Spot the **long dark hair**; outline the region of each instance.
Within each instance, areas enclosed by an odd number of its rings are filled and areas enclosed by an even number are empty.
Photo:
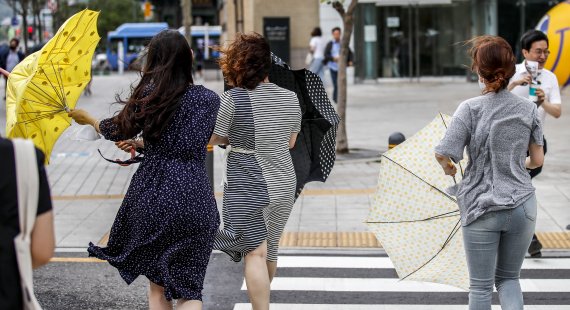
[[[119,134],[125,137],[134,137],[142,131],[142,135],[145,141],[154,142],[159,140],[162,133],[169,124],[173,114],[180,105],[180,99],[189,85],[193,83],[192,74],[192,52],[185,38],[178,32],[174,30],[165,30],[154,36],[149,44],[146,62],[142,70],[142,76],[140,82],[134,88],[130,97],[125,101],[117,97],[117,101],[126,105],[114,119],[119,128]]]

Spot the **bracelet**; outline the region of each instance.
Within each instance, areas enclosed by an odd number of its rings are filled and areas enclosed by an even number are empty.
[[[93,123],[93,128],[99,133],[100,133],[99,124],[100,126],[100,122],[101,121],[97,120]]]

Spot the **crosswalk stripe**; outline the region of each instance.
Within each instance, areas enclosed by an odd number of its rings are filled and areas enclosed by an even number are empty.
[[[278,268],[367,268],[371,269],[386,268],[395,268],[388,257],[349,257],[327,256],[286,256],[284,255],[279,257]],[[522,269],[570,269],[570,258],[544,258],[540,259],[525,259],[523,263]]]
[[[407,281],[402,281],[392,278],[372,279],[364,278],[313,278],[291,277],[276,277],[271,284],[271,290],[276,291],[284,290],[289,291],[324,291],[347,292],[452,292],[464,292],[463,290],[450,286],[436,283]],[[570,279],[520,279],[520,284],[523,292],[550,292],[563,293],[570,292]],[[241,290],[247,290],[245,280],[243,282]]]
[[[271,310],[466,310],[466,305],[403,305],[399,304],[385,305],[360,305],[338,304],[285,304],[273,303],[269,306]],[[570,305],[525,305],[525,310],[570,310]],[[250,304],[246,303],[238,303],[240,304],[235,304],[233,310],[251,310],[252,308]],[[498,305],[493,305],[491,310],[499,310],[502,308]]]

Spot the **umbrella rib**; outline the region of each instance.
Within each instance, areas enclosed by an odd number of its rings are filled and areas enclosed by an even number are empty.
[[[43,92],[44,99],[45,98],[49,99],[47,100],[52,100],[56,104],[61,107],[64,108],[64,106],[57,103],[59,102],[35,83],[31,81],[31,85],[35,86],[38,89],[28,88],[33,91],[37,93],[35,94],[42,95]],[[38,91],[38,90],[42,92],[38,92]]]
[[[66,105],[67,106],[64,94],[62,91],[62,93],[58,93],[58,89],[47,76],[47,74],[46,73],[46,78],[52,87],[52,88],[58,97],[61,101],[65,109]],[[59,72],[56,69],[52,61],[49,62],[51,62],[51,66],[57,81],[57,84],[61,85],[62,84],[58,76]],[[61,86],[59,88],[60,88],[59,91],[61,91]],[[58,68],[60,68],[59,66],[58,64]]]
[[[53,63],[54,62],[51,62],[55,75],[55,76],[60,87],[59,87],[61,92],[62,102],[67,112],[68,107],[66,98],[65,94],[65,90],[63,86],[63,79],[61,76],[59,69],[61,68],[58,62],[58,71],[55,71],[55,67]]]
[[[22,121],[21,123],[27,124],[32,123],[34,123],[40,120],[48,118],[52,116],[56,116],[54,115],[58,113],[49,113],[45,114],[31,118],[27,120]]]
[[[440,111],[439,114],[441,118],[445,128],[448,129],[448,127],[446,123],[444,117],[443,119],[443,115]],[[464,173],[464,172],[463,168],[460,161],[459,163],[458,161],[458,165],[459,165],[462,177],[463,179]],[[454,176],[454,180],[455,182],[455,178]]]
[[[461,227],[460,224],[459,226],[461,220],[459,220],[455,225],[451,232],[444,243],[435,255],[434,255],[427,261],[415,270],[410,273],[400,280],[404,280],[420,270],[436,258],[444,249],[449,243],[451,240],[457,233]]]
[[[365,223],[376,224],[391,224],[406,223],[421,222],[426,221],[435,220],[458,216],[459,210],[456,210],[444,213],[430,217],[424,219],[414,220],[393,221],[380,221],[368,222],[368,221]]]
[[[42,105],[55,108],[61,108],[61,106],[52,104],[53,103],[46,102],[42,102],[27,98],[22,98],[22,100],[23,100],[39,104],[40,105]]]
[[[439,192],[454,202],[457,203],[456,199],[455,199],[451,196],[435,186],[431,184],[408,169],[403,166],[390,158],[383,154],[382,157],[383,157],[389,160],[393,163],[397,165],[414,176],[431,187]]]
[[[35,110],[37,111],[29,112],[19,112],[19,114],[33,114],[50,113],[57,113],[62,111],[60,110]]]

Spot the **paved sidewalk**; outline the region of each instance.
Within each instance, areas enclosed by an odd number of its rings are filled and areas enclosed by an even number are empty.
[[[327,183],[310,183],[296,204],[286,228],[286,244],[298,246],[303,242],[289,242],[292,238],[325,239],[338,238],[338,242],[305,243],[311,245],[337,246],[365,244],[370,237],[366,233],[365,219],[375,191],[379,166],[377,159],[379,154],[387,149],[387,139],[392,132],[400,131],[408,137],[431,121],[440,112],[451,114],[462,100],[477,95],[479,91],[477,84],[437,79],[420,83],[389,83],[350,85],[347,116],[349,143],[353,153],[339,157]],[[90,242],[104,241],[136,166],[124,167],[109,163],[99,157],[98,148],[109,158],[124,158],[129,157],[114,147],[113,143],[107,141],[83,142],[71,140],[79,126],[75,124],[64,133],[55,146],[48,170],[55,207],[57,247],[84,247]],[[561,119],[548,118],[545,130],[549,145],[545,168],[540,176],[534,180],[539,203],[537,231],[563,233],[570,222],[570,146],[570,108],[565,108]],[[112,103],[117,92],[126,95],[130,85],[138,76],[130,73],[123,76],[95,76],[92,87],[93,97],[81,97],[77,107],[88,110],[98,117],[109,117],[122,106]],[[221,149],[215,148],[215,183],[219,185],[221,174]],[[206,81],[206,86],[221,94],[223,87],[221,81]],[[3,105],[0,109],[0,134],[5,134],[5,110]],[[221,186],[215,185],[220,209],[221,207]],[[564,101],[570,101],[570,88],[563,92]]]

